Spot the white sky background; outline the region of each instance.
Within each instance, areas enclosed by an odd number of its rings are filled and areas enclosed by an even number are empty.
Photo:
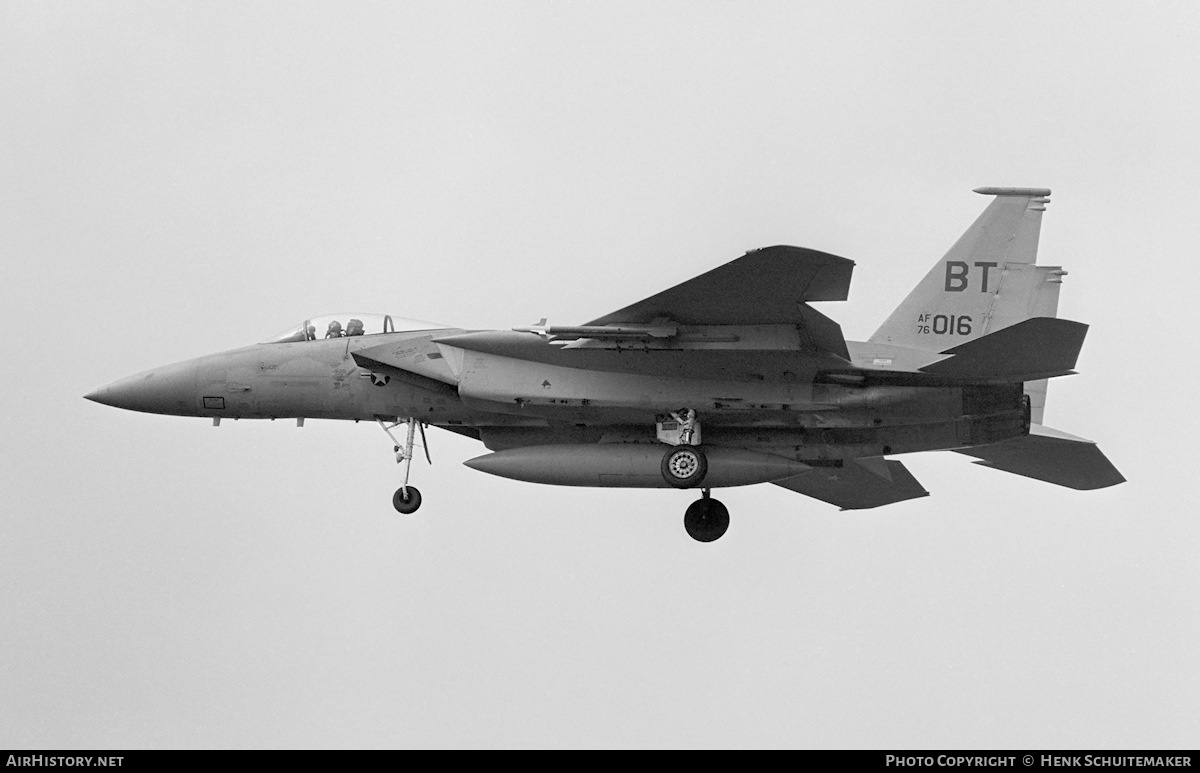
[[[7,326],[0,484],[0,747],[520,746],[1195,747],[1200,744],[1200,531],[1195,510],[1197,278],[1200,13],[1192,3],[40,3],[0,3],[0,303]],[[143,369],[263,339],[315,313],[369,309],[470,327],[582,323],[761,246],[785,242],[825,250],[857,261],[850,302],[823,306],[851,338],[865,339],[986,205],[978,185],[1051,186],[1039,261],[1068,268],[1059,314],[1093,325],[1075,376],[1052,383],[1046,423],[1097,440],[1130,481],[1114,489],[1081,493],[976,467],[953,453],[902,457],[933,496],[855,515],[768,485],[722,491],[734,521],[723,540],[704,546],[685,536],[681,516],[693,493],[534,487],[462,468],[483,446],[442,431],[430,433],[434,467],[413,467],[426,505],[406,519],[389,505],[398,477],[385,436],[373,425],[207,421],[126,413],[82,400],[84,392]]]

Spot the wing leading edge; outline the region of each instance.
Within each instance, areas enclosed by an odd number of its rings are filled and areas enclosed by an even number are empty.
[[[795,324],[803,322],[799,305],[811,301],[838,301],[847,299],[854,262],[850,260],[815,250],[790,246],[775,246],[752,251],[741,257],[643,300],[589,322],[589,326],[624,324],[647,324],[664,318],[683,325],[742,325]]]

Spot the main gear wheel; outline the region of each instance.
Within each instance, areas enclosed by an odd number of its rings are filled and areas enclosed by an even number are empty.
[[[692,488],[698,486],[705,478],[708,467],[706,456],[699,447],[683,445],[674,447],[664,454],[661,465],[661,472],[667,483],[674,487],[681,488]]]
[[[684,523],[687,533],[694,539],[701,542],[710,542],[719,539],[727,531],[730,521],[729,512],[723,503],[706,495],[689,506],[685,512]]]

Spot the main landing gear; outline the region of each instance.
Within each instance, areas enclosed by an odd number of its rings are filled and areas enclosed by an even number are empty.
[[[686,408],[659,418],[656,429],[659,440],[672,446],[663,456],[661,464],[661,473],[667,484],[677,488],[695,488],[701,486],[708,472],[708,460],[700,445],[700,426],[694,410]],[[697,541],[710,542],[720,538],[729,527],[729,514],[727,508],[718,500],[711,498],[711,488],[702,488],[702,497],[687,508],[684,519],[684,525],[688,534]]]
[[[724,535],[728,528],[730,520],[729,513],[724,504],[715,499],[711,498],[709,489],[703,489],[702,498],[694,502],[687,508],[684,518],[684,525],[687,532],[693,539],[702,542],[712,542]]]
[[[671,449],[664,454],[661,465],[661,472],[667,483],[676,488],[695,488],[703,481],[707,473],[707,459],[703,451],[698,447],[686,445],[681,445]]]
[[[699,486],[707,474],[708,465],[706,457],[700,446],[700,424],[693,409],[686,408],[657,417],[656,432],[657,440],[672,447],[664,454],[661,464],[661,474],[668,484],[677,488],[691,488]]]
[[[426,461],[431,463],[427,446],[423,425],[413,417],[409,417],[406,422],[397,422],[388,426],[382,418],[377,418],[378,423],[393,442],[393,448],[397,464],[404,464],[404,474],[403,485],[395,491],[392,500],[394,508],[401,514],[413,514],[422,504],[422,497],[417,487],[408,485],[416,431],[420,430],[422,447],[425,451]],[[402,423],[407,423],[407,434],[403,448],[390,431]]]

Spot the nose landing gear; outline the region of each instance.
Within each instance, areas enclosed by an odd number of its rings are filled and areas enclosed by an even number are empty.
[[[404,475],[403,484],[393,495],[392,502],[395,509],[402,514],[413,514],[422,504],[422,497],[417,487],[408,485],[416,431],[420,429],[421,439],[427,462],[431,463],[424,431],[424,425],[411,416],[405,422],[397,422],[388,427],[382,418],[377,418],[377,422],[393,442],[393,448],[397,464],[404,464]],[[407,434],[403,448],[390,431],[402,423],[407,423]]]
[[[687,508],[684,518],[684,525],[687,532],[693,539],[702,542],[710,542],[718,539],[726,533],[730,521],[728,509],[718,500],[711,498],[709,489],[703,489],[702,498],[694,502]]]

